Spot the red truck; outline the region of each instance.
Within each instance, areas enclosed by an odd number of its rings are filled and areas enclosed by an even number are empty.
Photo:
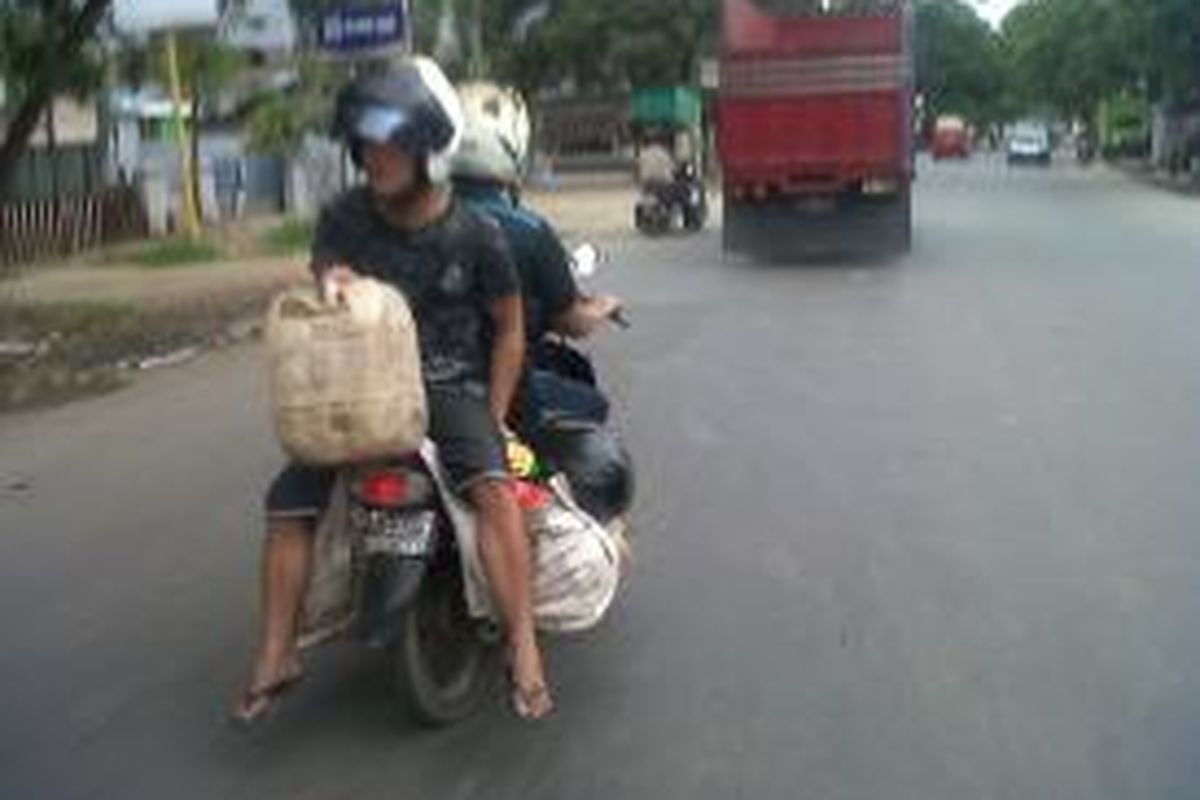
[[[717,134],[724,186],[724,245],[727,250],[774,259],[836,253],[905,251],[911,246],[913,159],[911,114],[913,85],[911,0],[724,0],[720,83],[717,101]]]

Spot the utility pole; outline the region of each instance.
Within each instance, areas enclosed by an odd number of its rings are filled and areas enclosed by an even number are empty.
[[[168,28],[165,33],[166,54],[172,102],[174,127],[180,154],[182,203],[184,229],[188,237],[193,240],[199,239],[201,234],[200,223],[196,200],[197,196],[194,184],[193,154],[188,142],[188,138],[183,116],[183,98],[176,37],[174,29]],[[191,125],[197,125],[200,121],[192,116]]]

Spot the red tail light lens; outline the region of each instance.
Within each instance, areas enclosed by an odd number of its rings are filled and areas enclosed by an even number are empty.
[[[369,506],[381,508],[395,508],[403,505],[409,500],[409,481],[404,473],[396,471],[380,471],[363,476],[354,487],[354,493],[358,499]]]

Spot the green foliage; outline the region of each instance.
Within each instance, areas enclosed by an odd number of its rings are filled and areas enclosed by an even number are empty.
[[[1149,145],[1150,135],[1150,108],[1144,97],[1125,92],[1120,92],[1101,101],[1096,117],[1096,124],[1102,154],[1107,158],[1146,157]]]
[[[465,44],[471,40],[470,27],[478,19],[481,42],[490,77],[515,85],[527,92],[570,84],[584,93],[601,94],[635,85],[685,83],[694,81],[699,56],[715,49],[719,0],[556,0],[547,4],[544,15],[534,13],[541,4],[535,0],[447,0],[461,26],[459,39]],[[414,9],[418,48],[429,53],[434,50],[443,0],[415,0]],[[448,65],[452,72],[465,73],[465,65]]]
[[[203,240],[197,241],[185,238],[169,238],[151,242],[133,254],[132,260],[143,267],[153,269],[179,267],[212,262],[218,260],[221,256],[219,248],[211,242]]]
[[[1170,103],[1186,100],[1200,90],[1200,4],[1193,0],[1026,0],[1009,14],[1002,26],[1003,47],[1013,93],[1028,105],[1042,103],[1072,117],[1089,118],[1102,99],[1123,91]]]
[[[1200,4],[1194,0],[1125,0],[1132,8],[1127,12],[1141,31],[1138,37],[1143,48],[1141,59],[1146,69],[1149,84],[1156,94],[1169,101],[1180,101],[1196,95],[1200,90]]]
[[[85,98],[99,87],[102,79],[103,53],[96,42],[90,41],[83,46],[67,52],[52,51],[53,45],[74,14],[73,3],[48,3],[41,0],[7,0],[0,3],[0,77],[6,82],[10,103],[15,104],[22,100],[49,60],[53,60],[56,84],[59,89],[80,98]]]
[[[248,58],[244,52],[220,44],[211,33],[189,34],[179,39],[179,54],[181,75],[188,84],[191,94],[202,101],[210,99],[232,84],[248,65]]]
[[[193,30],[178,34],[176,38],[180,77],[184,95],[202,104],[213,101],[222,91],[231,86],[248,66],[248,58],[242,51],[219,44],[212,30]],[[114,66],[122,83],[137,87],[149,82],[153,82],[165,87],[170,83],[169,68],[161,36],[155,36],[143,41],[123,40],[114,57]]]
[[[968,6],[958,0],[917,0],[916,11],[917,89],[925,97],[927,117],[930,121],[942,114],[961,115],[977,123],[990,124],[1003,116],[1004,78],[999,41],[992,29]]]
[[[1003,23],[1004,46],[1014,96],[1026,107],[1047,106],[1071,118],[1087,117],[1102,97],[1134,73],[1133,51],[1123,39],[1132,31],[1126,26],[1126,13],[1118,6],[1105,0],[1029,0],[1013,10]]]
[[[309,250],[314,234],[314,225],[312,221],[290,218],[267,231],[262,238],[262,248],[268,253],[274,255],[286,255]]]
[[[301,145],[306,134],[327,129],[337,91],[347,78],[347,71],[344,66],[314,58],[302,58],[298,65],[300,79],[294,88],[267,93],[257,101],[247,119],[246,132],[249,147],[254,151],[266,154],[285,155],[294,153]]]
[[[248,146],[253,151],[265,154],[282,154],[292,152],[299,147],[304,135],[309,128],[308,121],[293,112],[288,95],[281,91],[275,91],[265,96],[258,101],[248,118],[245,131]]]

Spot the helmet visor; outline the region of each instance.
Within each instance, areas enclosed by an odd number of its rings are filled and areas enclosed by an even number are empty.
[[[359,112],[351,122],[350,132],[354,138],[370,143],[381,144],[396,141],[410,120],[406,113],[398,109],[380,106],[367,106]]]

